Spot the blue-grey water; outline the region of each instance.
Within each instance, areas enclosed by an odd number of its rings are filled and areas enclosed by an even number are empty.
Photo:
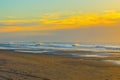
[[[60,42],[41,42],[43,43],[39,42],[2,42],[4,43],[0,43],[0,50],[6,50],[16,52],[36,54],[52,55],[59,56],[66,56],[75,57],[90,58],[104,58],[103,62],[111,62],[115,64],[119,64],[120,66],[120,60],[118,58],[120,57],[120,45],[118,44],[86,44],[76,43]],[[115,58],[117,58],[116,60],[114,59],[106,59],[106,60],[104,59],[110,57]]]
[[[62,56],[80,57],[91,58],[102,58],[113,57],[117,57],[117,59],[120,55],[120,45],[118,44],[87,44],[75,43],[59,42],[41,42],[43,43],[39,42],[3,42],[5,43],[0,43],[0,49],[3,50],[7,50],[15,52],[21,52],[35,54],[53,55]],[[118,58],[117,60],[104,60],[108,62],[113,62],[118,64],[119,62]]]
[[[22,52],[31,53],[46,54],[44,53],[53,54],[62,54],[63,52],[73,52],[69,54],[80,56],[78,55],[80,51],[93,52],[98,53],[96,52],[103,54],[111,52],[118,52],[116,53],[120,52],[120,45],[115,45],[105,44],[107,45],[99,44],[100,45],[96,44],[85,44],[73,43],[69,43],[65,42],[67,43],[63,42],[65,43],[59,42],[46,42],[42,43],[38,42],[7,42],[3,43],[0,43],[0,49],[7,50],[9,50],[17,52]],[[91,52],[91,57],[92,55],[94,56],[97,56],[96,54],[94,55],[92,53]],[[86,55],[89,57],[88,55],[90,55],[89,53]],[[55,53],[55,52],[59,52],[59,53]],[[107,55],[102,55],[105,56]],[[61,51],[62,53],[60,53]],[[66,53],[68,54],[70,53]],[[97,55],[99,56],[101,55]]]

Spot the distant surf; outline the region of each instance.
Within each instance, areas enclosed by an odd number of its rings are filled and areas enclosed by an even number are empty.
[[[91,44],[87,44],[73,43],[54,42],[43,42],[45,43],[37,42],[6,42],[4,43],[0,43],[0,49],[3,50],[8,50],[16,52],[32,53],[36,54],[34,53],[39,54],[43,54],[58,55],[69,56],[84,57],[105,57],[110,56],[112,55],[108,53],[115,52],[120,52],[120,46],[118,45],[103,45]],[[84,51],[88,53],[86,54],[80,53],[80,51]],[[91,53],[88,52],[93,52]]]

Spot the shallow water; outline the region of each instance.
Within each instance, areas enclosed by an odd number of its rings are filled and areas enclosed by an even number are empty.
[[[33,42],[25,42],[13,43],[15,42],[10,43],[6,42],[7,43],[0,43],[0,49],[7,50],[12,50],[16,52],[21,52],[32,53],[36,53],[40,54],[38,53],[44,53],[42,54],[52,52],[54,53],[55,52],[59,54],[62,54],[57,52],[61,51],[60,52],[62,51],[70,53],[68,52],[71,51],[73,52],[73,55],[82,51],[85,51],[89,53],[85,56],[94,56],[94,57],[97,56],[95,57],[102,56],[108,56],[112,54],[109,52],[120,52],[120,46],[118,45],[109,45],[111,44],[107,45],[103,45],[102,43],[102,45],[98,44],[100,45],[94,44],[82,44],[76,43],[78,44],[74,43],[70,43],[54,42],[47,42],[43,43]],[[92,52],[93,53],[92,55],[88,52]],[[98,53],[100,54],[95,54],[95,56],[94,53]],[[109,55],[107,54],[110,53]],[[100,53],[101,51],[101,55]],[[79,54],[78,56],[80,56]]]
[[[120,55],[120,45],[106,44],[88,44],[70,43],[54,42],[47,42],[43,43],[35,42],[21,42],[17,43],[13,42],[8,42],[4,43],[0,43],[0,49],[3,50],[7,50],[15,52],[21,52],[35,54],[42,54],[49,55],[64,56],[76,57],[89,58],[103,58],[105,59],[106,57],[106,60],[104,60],[102,61],[116,63],[116,64],[120,64],[120,61],[116,60],[111,60],[113,59],[107,60],[107,58],[111,57],[114,58],[114,59],[119,57]]]

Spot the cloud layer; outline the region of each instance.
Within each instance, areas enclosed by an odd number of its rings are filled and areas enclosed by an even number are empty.
[[[67,16],[56,14],[50,14],[39,17],[41,18],[35,19],[24,20],[14,19],[4,20],[0,20],[0,32],[9,32],[26,31],[40,31],[53,30],[70,29],[81,28],[95,26],[104,25],[104,27],[107,26],[107,27],[111,25],[119,25],[120,19],[120,13],[118,12],[114,12],[116,11],[111,12],[107,11],[107,12],[96,14],[96,13],[80,14],[76,14]]]

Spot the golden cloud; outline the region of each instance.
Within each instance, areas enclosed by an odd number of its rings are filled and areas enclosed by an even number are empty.
[[[56,14],[43,16],[39,19],[33,20],[0,20],[0,22],[2,25],[0,25],[1,26],[0,31],[1,32],[8,32],[23,31],[37,31],[44,30],[42,31],[47,30],[52,30],[67,29],[79,28],[84,27],[89,27],[95,25],[107,25],[105,26],[111,25],[118,24],[118,23],[120,20],[120,13],[118,12],[104,12],[106,13],[98,14],[80,14],[72,15],[68,17],[61,18],[60,16]],[[29,25],[25,25],[25,27],[21,26],[20,24],[24,25],[26,23],[31,25],[28,26]],[[37,23],[36,25],[32,25],[30,24],[33,23]],[[6,25],[2,26],[4,25],[2,24],[7,24],[7,27]]]
[[[59,20],[50,20],[44,19],[40,21],[43,22],[45,24],[67,24],[80,25],[85,26],[83,25],[87,25],[102,24],[112,24],[117,22],[118,20],[119,18],[120,20],[120,13],[114,12],[110,13],[100,14],[87,14],[73,15],[67,18],[61,20],[57,19]]]

